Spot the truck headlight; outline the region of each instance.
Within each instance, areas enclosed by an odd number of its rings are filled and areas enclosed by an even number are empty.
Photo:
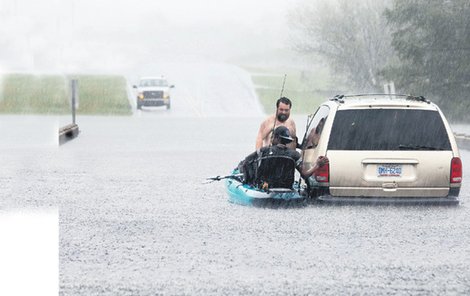
[[[139,93],[138,96],[139,99],[143,100],[144,98],[144,97],[143,93]]]

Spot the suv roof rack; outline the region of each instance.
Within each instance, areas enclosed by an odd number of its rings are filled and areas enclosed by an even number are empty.
[[[423,96],[414,96],[407,94],[391,94],[377,93],[373,93],[371,94],[364,94],[346,95],[340,94],[342,95],[336,95],[332,98],[330,98],[330,101],[336,101],[340,103],[344,103],[344,99],[351,99],[359,97],[374,96],[385,96],[390,98],[399,97],[405,97],[406,100],[411,100],[420,102],[424,102],[429,104],[432,103]]]
[[[411,95],[406,98],[408,100],[414,100],[420,102],[424,102],[430,104],[431,102],[423,96],[411,96]]]

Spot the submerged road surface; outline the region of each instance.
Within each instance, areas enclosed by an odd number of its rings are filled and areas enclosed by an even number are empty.
[[[2,194],[0,210],[60,208],[60,295],[195,295],[246,294],[250,295],[355,294],[468,295],[470,291],[470,177],[470,152],[461,150],[464,167],[464,180],[459,207],[401,207],[351,206],[334,207],[310,205],[305,208],[287,209],[250,208],[228,203],[222,183],[202,184],[205,177],[226,174],[252,149],[260,118],[174,118],[146,112],[146,116],[120,117],[80,117],[79,122],[82,132],[78,138],[57,149],[47,127],[55,124],[49,117],[2,117],[0,128],[3,138],[0,148]]]
[[[66,165],[60,170],[61,180],[57,185],[62,188],[58,201],[60,205],[60,289],[62,295],[271,295],[406,294],[415,295],[470,294],[470,178],[465,178],[459,207],[445,207],[309,206],[305,208],[287,209],[250,208],[228,203],[222,183],[201,184],[207,176],[227,174],[252,148],[260,118],[238,120],[234,118],[188,119],[154,116],[128,118],[90,117],[81,118],[80,123],[83,132],[77,139],[61,147],[57,157]],[[463,163],[470,163],[470,152],[462,151]],[[470,176],[468,164],[463,175]]]

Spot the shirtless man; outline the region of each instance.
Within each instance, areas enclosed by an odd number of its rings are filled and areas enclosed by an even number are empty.
[[[288,128],[291,136],[294,140],[287,146],[291,149],[295,149],[297,145],[296,128],[295,122],[289,118],[292,105],[291,101],[287,97],[282,97],[277,100],[276,107],[277,107],[276,114],[270,116],[261,123],[258,133],[256,141],[256,149],[258,150],[263,147],[271,145],[272,137],[272,133],[275,128],[279,126],[284,126]]]

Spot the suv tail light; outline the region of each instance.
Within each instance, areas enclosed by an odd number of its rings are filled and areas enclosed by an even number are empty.
[[[319,182],[324,183],[329,182],[329,162],[321,167],[315,170],[315,178],[317,182]]]
[[[460,158],[456,157],[454,157],[451,162],[451,166],[450,183],[461,183],[462,181],[462,163]]]

